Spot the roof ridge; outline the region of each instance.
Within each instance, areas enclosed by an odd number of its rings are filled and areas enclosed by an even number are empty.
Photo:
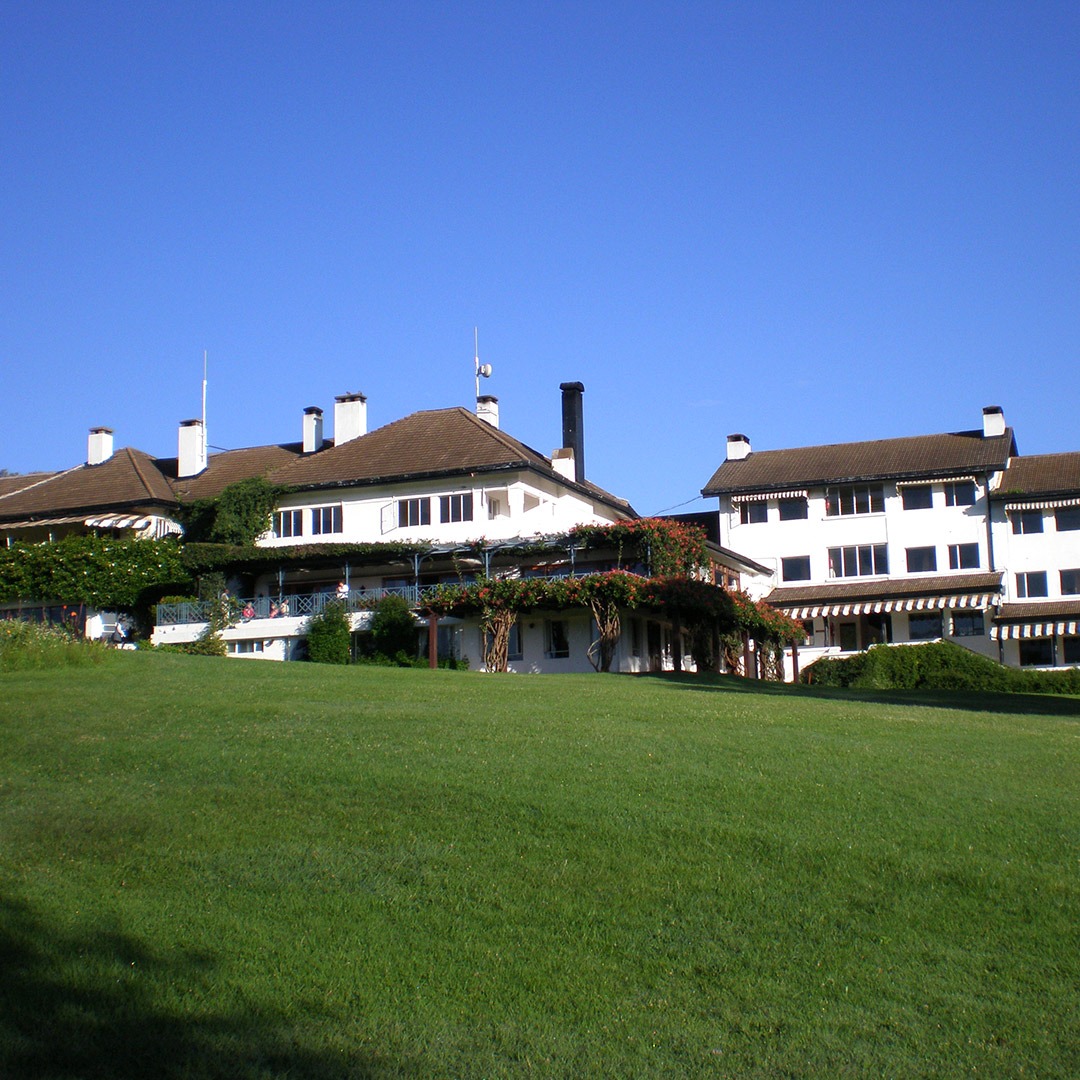
[[[21,494],[85,467],[83,463],[80,464],[63,471],[49,474],[42,479],[12,491],[0,494],[0,499],[6,499]]]
[[[132,466],[142,484],[146,494],[152,498],[156,499],[160,497],[154,490],[153,485],[144,473],[139,461],[134,450],[130,447],[124,447],[121,451],[127,453]],[[175,493],[164,476],[161,477],[175,499]],[[146,452],[138,451],[149,460],[152,460]]]

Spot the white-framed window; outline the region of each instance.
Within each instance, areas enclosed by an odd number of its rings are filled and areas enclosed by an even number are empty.
[[[832,548],[828,550],[830,577],[845,577],[883,575],[888,573],[887,544]]]
[[[983,636],[985,632],[984,614],[980,611],[954,611],[952,615],[952,636],[957,637],[966,637]]]
[[[567,620],[546,620],[545,627],[545,655],[550,658],[568,658],[570,653],[569,646],[569,632]]]
[[[902,505],[904,510],[930,509],[933,505],[933,487],[928,484],[901,488]]]
[[[1047,573],[1043,571],[1016,573],[1016,593],[1018,598],[1048,597],[1048,586]]]
[[[767,502],[763,500],[744,502],[740,504],[740,524],[763,523],[767,521]]]
[[[447,523],[473,520],[473,492],[440,496],[440,519],[441,523]]]
[[[884,512],[884,493],[882,485],[859,484],[828,487],[826,493],[826,516],[858,515]]]
[[[1043,515],[1040,509],[1014,511],[1011,516],[1011,526],[1013,534],[1031,534],[1043,532]]]
[[[489,497],[487,502],[488,508],[488,519],[496,519],[502,514],[502,504],[500,499]]]
[[[1058,508],[1055,512],[1056,531],[1073,531],[1080,530],[1080,507],[1069,507],[1065,508]]]
[[[811,576],[810,556],[797,556],[781,558],[781,575],[783,581],[802,581],[809,580]]]
[[[974,481],[967,480],[944,483],[945,506],[969,506],[975,504],[977,495]]]
[[[933,572],[937,570],[936,547],[932,546],[906,548],[906,564],[908,573],[920,573]]]
[[[1080,594],[1080,569],[1069,569],[1060,571],[1060,590],[1062,595],[1073,595]]]
[[[303,536],[303,510],[284,510],[275,512],[273,516],[273,535],[278,538]]]
[[[330,506],[312,508],[312,535],[340,534],[343,530],[343,517],[341,504]]]
[[[941,612],[928,612],[924,613],[912,613],[909,617],[909,639],[913,641],[930,640],[942,637],[943,631],[943,621]]]
[[[965,544],[953,544],[948,546],[950,569],[976,569],[980,567],[979,545],[975,542]]]
[[[264,644],[263,640],[238,640],[228,642],[226,647],[229,654],[236,655],[243,655],[260,654],[264,652]]]
[[[431,511],[430,498],[421,498],[403,499],[398,501],[398,525],[403,528],[415,526],[430,525],[431,521]]]
[[[806,496],[781,497],[778,502],[779,517],[780,521],[808,519],[808,500]]]

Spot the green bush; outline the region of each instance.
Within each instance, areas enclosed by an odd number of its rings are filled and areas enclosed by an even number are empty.
[[[14,619],[0,620],[0,671],[9,671],[96,663],[105,657],[106,649],[102,643],[88,640],[64,628]]]
[[[372,645],[374,652],[399,664],[398,654],[404,654],[405,663],[410,663],[417,655],[418,650],[417,625],[408,602],[402,597],[390,593],[380,599],[373,612],[370,625]]]
[[[321,614],[313,617],[309,623],[307,633],[307,657],[309,661],[320,663],[347,664],[350,660],[350,647],[351,631],[350,622],[342,602],[330,601]]]
[[[1080,670],[1052,671],[1019,670],[1007,667],[948,641],[899,646],[875,645],[865,652],[846,657],[826,657],[805,668],[800,675],[800,682],[821,686],[869,689],[931,689],[1041,693],[1080,694]]]

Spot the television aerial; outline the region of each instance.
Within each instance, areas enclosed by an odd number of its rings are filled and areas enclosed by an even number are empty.
[[[478,329],[474,327],[474,360],[475,370],[476,398],[479,399],[480,395],[480,378],[490,378],[493,369],[491,364],[481,364],[479,359],[478,350]]]

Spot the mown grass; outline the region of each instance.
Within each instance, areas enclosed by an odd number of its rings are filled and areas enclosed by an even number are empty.
[[[711,680],[595,676],[494,677],[470,673],[272,664],[144,654],[113,654],[96,667],[0,676],[0,959],[0,1075],[7,1077],[641,1077],[1079,1076],[1078,702],[1061,698],[820,692]]]

